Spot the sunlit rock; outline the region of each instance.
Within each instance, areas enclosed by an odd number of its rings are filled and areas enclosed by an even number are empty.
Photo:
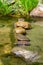
[[[26,30],[25,29],[21,27],[17,27],[16,29],[15,27],[15,33],[20,34],[25,34],[26,32]]]
[[[24,19],[19,19],[21,20],[17,20],[19,21],[15,23],[15,27],[22,27],[26,29],[30,29],[31,28],[31,24],[30,23],[23,20]]]
[[[39,4],[38,6],[31,11],[30,16],[42,17],[43,17],[43,4]]]
[[[25,49],[16,47],[17,48],[13,48],[12,51],[12,53],[16,55],[18,57],[20,57],[28,61],[29,60],[33,62],[35,62],[39,57],[37,52],[34,52],[26,50]]]

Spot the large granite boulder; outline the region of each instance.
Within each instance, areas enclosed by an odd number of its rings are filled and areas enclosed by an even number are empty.
[[[43,17],[43,4],[40,4],[30,12],[30,16],[37,17]]]

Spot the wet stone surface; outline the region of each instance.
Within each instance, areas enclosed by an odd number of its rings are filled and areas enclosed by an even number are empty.
[[[16,34],[16,36],[17,40],[22,41],[29,41],[29,39],[24,35],[20,34]]]
[[[12,50],[12,53],[17,56],[22,58],[27,61],[31,60],[29,61],[34,62],[39,58],[39,57],[37,53],[38,52],[33,52],[28,50],[27,52],[27,50],[23,48],[17,47],[15,49],[15,46]]]
[[[14,46],[30,46],[30,42],[28,41],[19,41],[16,43],[14,43]]]
[[[31,24],[29,22],[25,22],[24,19],[19,19],[18,22],[16,22],[14,26],[16,28],[14,29],[16,34],[16,38],[17,42],[13,44],[16,46],[30,46],[30,41],[28,37],[26,37],[27,32],[26,34],[26,27],[27,29],[31,27]]]

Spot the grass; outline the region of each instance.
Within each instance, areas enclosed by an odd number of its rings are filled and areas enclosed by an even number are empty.
[[[12,48],[12,43],[14,43],[14,39],[15,40],[13,31],[12,26],[13,24],[16,20],[13,18],[6,18],[8,17],[4,18],[6,17],[2,18],[4,17],[0,18],[0,25],[3,25],[5,25],[1,27],[1,26],[0,27],[0,65],[21,65],[19,64],[24,65],[29,65],[27,64],[26,63],[26,62],[19,58],[14,57],[14,55],[10,54],[9,54]],[[43,61],[43,26],[36,25],[32,24],[32,29],[27,31],[27,35],[26,35],[30,40],[31,45],[27,47],[25,47],[27,50],[38,51],[41,56],[40,60]],[[30,64],[33,65],[43,65],[43,63],[32,63],[34,64]]]

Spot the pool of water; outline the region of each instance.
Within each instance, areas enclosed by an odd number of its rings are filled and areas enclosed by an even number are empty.
[[[31,62],[27,62],[21,58],[16,57],[14,55],[10,53],[11,49],[13,48],[13,44],[15,42],[15,37],[14,36],[16,35],[14,34],[13,29],[14,29],[14,24],[17,21],[17,18],[7,17],[8,16],[0,17],[0,65],[43,65],[43,63],[38,63],[39,62],[31,63]],[[33,26],[34,29],[30,31],[32,31],[32,33],[31,32],[28,34],[30,39],[31,39],[31,42],[32,43],[30,47],[25,47],[27,50],[30,49],[31,50],[32,49],[32,50],[34,49],[37,50],[37,49],[35,49],[35,43],[37,45],[37,42],[39,42],[40,45],[39,46],[41,45],[42,48],[42,45],[40,43],[41,43],[42,39],[40,40],[40,42],[38,41],[40,39],[40,36],[41,36],[41,38],[42,38],[43,33],[42,34],[36,33],[37,36],[39,34],[40,35],[39,38],[36,37],[35,35],[33,35],[35,33],[35,31],[38,31],[39,32],[40,31],[40,33],[41,33],[41,31],[43,32],[42,30],[43,30],[43,27]],[[37,42],[34,41],[33,40],[37,40]],[[29,34],[31,34],[31,36]],[[37,28],[38,27],[38,28]],[[41,30],[40,29],[41,29]],[[28,31],[29,32],[29,31]],[[36,39],[37,38],[37,39]],[[38,40],[37,39],[38,39]],[[34,43],[34,44],[33,44]],[[36,47],[37,48],[37,47]],[[42,55],[43,55],[43,54]]]

